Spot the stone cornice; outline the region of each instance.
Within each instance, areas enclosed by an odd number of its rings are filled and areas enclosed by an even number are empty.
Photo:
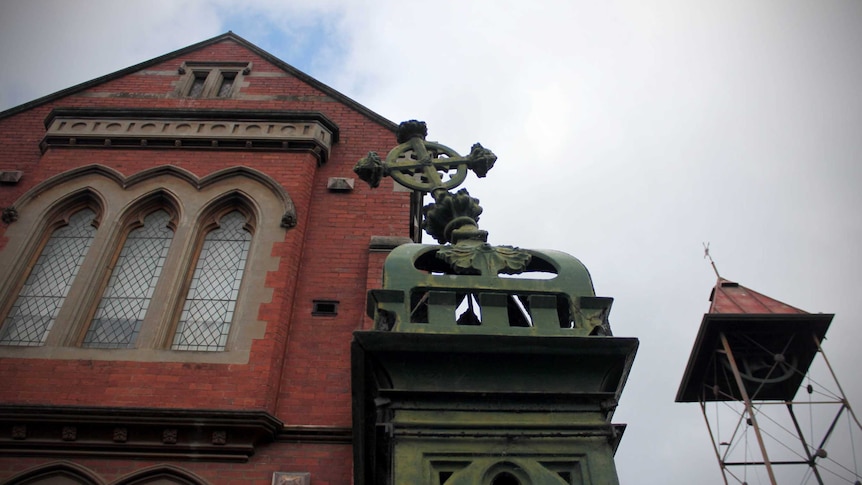
[[[56,109],[50,113],[45,122],[46,134],[40,145],[43,151],[51,147],[119,148],[157,148],[292,151],[312,152],[322,164],[328,159],[332,145],[338,141],[338,127],[321,113],[315,112],[256,111],[234,110]]]
[[[172,409],[51,406],[23,406],[0,406],[0,455],[108,457],[125,456],[178,459],[234,461],[245,462],[254,453],[256,446],[274,441],[283,427],[283,422],[263,411],[228,411]]]
[[[346,444],[352,444],[352,429],[349,427],[325,426],[287,426],[278,433],[276,440],[280,442],[305,443]]]

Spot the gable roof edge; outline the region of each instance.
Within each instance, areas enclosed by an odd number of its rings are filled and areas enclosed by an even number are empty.
[[[0,120],[8,117],[89,88],[124,76],[148,67],[225,40],[231,40],[241,45],[293,76],[319,90],[336,100],[348,106],[378,124],[395,133],[398,125],[345,95],[299,70],[241,37],[229,30],[228,32],[128,67],[55,92],[0,112]]]

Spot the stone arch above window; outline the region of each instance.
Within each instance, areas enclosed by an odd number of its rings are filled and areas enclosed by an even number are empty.
[[[92,165],[54,176],[25,193],[15,203],[22,217],[5,228],[6,245],[0,252],[0,273],[14,276],[0,281],[0,323],[27,276],[28,261],[34,261],[50,230],[50,222],[60,208],[66,209],[78,201],[86,199],[99,210],[96,222],[101,224],[56,321],[42,347],[29,347],[27,351],[0,344],[0,357],[11,356],[34,358],[231,363],[247,363],[253,341],[264,337],[267,322],[259,320],[260,306],[272,300],[272,287],[267,287],[266,274],[279,268],[280,254],[273,252],[274,245],[285,242],[285,230],[278,222],[293,205],[285,190],[265,173],[242,167],[221,170],[200,178],[185,170],[172,166],[155,167],[127,177],[108,167]],[[250,244],[242,283],[225,349],[218,352],[181,352],[170,349],[206,230],[221,217],[237,209],[246,218],[242,226],[254,237]],[[105,270],[114,266],[131,231],[141,224],[146,227],[146,217],[162,208],[169,214],[174,234],[164,265],[134,344],[128,345],[127,338],[100,338],[118,346],[106,353],[86,337],[112,274]]]
[[[196,251],[197,257],[189,283],[171,346],[172,350],[221,351],[226,347],[245,270],[257,217],[250,199],[238,192],[232,192],[221,197],[202,213],[200,228],[202,239]]]
[[[8,295],[5,305],[0,306],[0,315],[5,316],[0,327],[0,345],[13,346],[43,346],[64,303],[93,242],[102,211],[100,201],[91,190],[83,189],[72,193],[56,203],[42,220],[42,224],[33,235],[26,251],[19,257],[15,270],[10,272],[4,294]]]
[[[507,461],[502,461],[492,465],[486,472],[484,477],[481,483],[489,485],[529,485],[533,483],[527,471],[519,465],[515,463]]]
[[[132,348],[135,344],[154,292],[161,275],[179,219],[181,206],[174,196],[162,189],[150,193],[131,203],[131,207],[119,218],[121,226],[116,243],[111,244],[118,252],[114,254],[108,267],[113,269],[105,276],[106,282],[81,342],[82,347],[99,348]]]
[[[31,202],[35,198],[55,187],[90,176],[95,176],[114,181],[117,185],[128,189],[156,178],[166,176],[187,182],[199,191],[227,179],[243,178],[251,180],[270,191],[281,203],[283,211],[280,221],[283,228],[294,228],[297,222],[295,205],[286,190],[277,182],[261,171],[243,166],[235,166],[219,170],[200,178],[188,170],[172,165],[162,165],[143,170],[127,177],[115,169],[103,165],[93,164],[69,170],[51,177],[33,187],[18,198],[11,208],[17,210]]]
[[[61,461],[38,466],[25,471],[13,477],[6,482],[7,485],[101,485],[104,483],[98,476],[88,469],[80,465],[71,462]]]
[[[116,481],[111,485],[209,485],[207,481],[193,473],[189,471],[175,466],[167,465],[158,465],[134,472]]]

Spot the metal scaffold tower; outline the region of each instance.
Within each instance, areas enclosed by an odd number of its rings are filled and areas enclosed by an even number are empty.
[[[833,318],[833,314],[810,314],[720,277],[710,297],[710,312],[705,314],[676,398],[677,402],[699,402],[725,484],[782,483],[851,484],[862,485],[858,455],[862,450],[862,428],[821,345]]]

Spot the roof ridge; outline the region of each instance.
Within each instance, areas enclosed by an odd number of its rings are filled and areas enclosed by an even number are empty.
[[[362,114],[371,120],[394,132],[398,125],[338,91],[294,67],[240,36],[230,31],[216,36],[167,53],[162,55],[49,94],[0,112],[0,119],[37,107],[41,105],[79,92],[89,88],[124,76],[148,67],[225,40],[230,40],[235,42],[263,58],[274,65]]]

